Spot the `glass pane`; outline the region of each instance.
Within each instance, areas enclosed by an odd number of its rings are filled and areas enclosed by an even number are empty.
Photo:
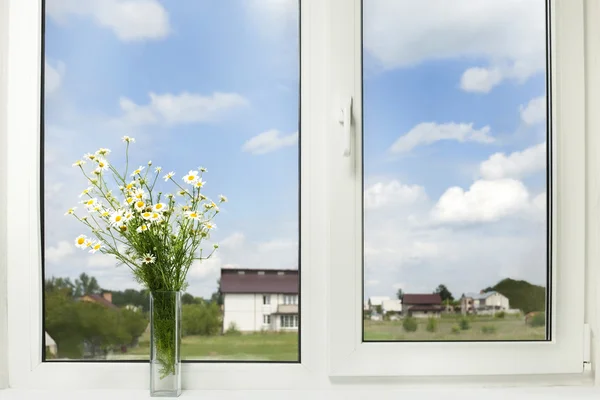
[[[363,341],[514,341],[549,340],[547,291],[550,277],[549,242],[550,220],[546,210],[550,191],[549,128],[547,109],[547,3],[543,0],[509,1],[452,0],[375,0],[363,2],[363,66],[364,238],[364,296]]]
[[[178,254],[187,254],[170,235],[162,235],[163,220],[179,218],[201,244],[203,261],[192,262],[182,298],[182,359],[299,362],[298,324],[299,305],[284,303],[284,295],[299,295],[299,1],[232,0],[224,2],[185,0],[166,2],[156,0],[88,1],[46,1],[45,8],[45,69],[43,135],[43,211],[45,299],[45,360],[149,360],[149,301],[144,279],[157,282],[161,273],[188,265]],[[96,234],[77,219],[87,217],[87,223],[103,225],[106,243],[93,255],[93,246],[76,246],[75,239],[83,234],[95,244]],[[147,193],[139,210],[128,184]],[[102,191],[85,177],[74,161],[83,159],[82,169],[102,187]],[[87,152],[107,160],[106,168],[84,156]],[[101,204],[97,211],[81,202],[93,199]],[[102,199],[108,188],[112,189],[116,203]],[[128,266],[116,261],[110,249],[116,249]],[[185,206],[197,201],[198,215]],[[112,178],[112,167],[127,179]],[[135,142],[122,142],[123,136],[135,137]],[[207,221],[215,214],[216,229]],[[146,224],[145,208],[152,205]],[[73,206],[76,217],[65,214]],[[174,170],[172,180],[162,178]],[[173,224],[176,233],[185,228]],[[137,280],[128,265],[138,272]]]

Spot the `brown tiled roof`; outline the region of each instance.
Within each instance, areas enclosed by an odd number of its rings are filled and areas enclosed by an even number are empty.
[[[299,279],[298,270],[267,270],[245,269],[237,269],[223,268],[221,271],[221,293],[264,293],[297,294],[299,291]],[[281,272],[284,274],[277,274]]]
[[[402,301],[404,305],[408,306],[409,305],[440,305],[442,300],[439,294],[404,294]]]
[[[108,308],[118,309],[116,308],[119,308],[114,304],[105,299],[103,296],[96,294],[89,294],[91,295],[87,295],[83,296],[83,298],[87,298],[93,302],[104,306]]]

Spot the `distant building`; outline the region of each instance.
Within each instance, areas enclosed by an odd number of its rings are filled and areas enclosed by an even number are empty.
[[[384,296],[373,296],[368,299],[368,306],[371,311],[373,311],[376,307],[380,307],[379,306],[383,308],[383,302],[387,300],[390,300],[390,297]]]
[[[460,300],[461,304],[461,310],[462,314],[492,314],[501,311],[510,311],[509,299],[505,296],[495,291],[485,292],[481,291],[480,293],[468,293],[463,295]]]
[[[403,311],[404,315],[418,318],[439,317],[443,309],[442,304],[442,300],[439,294],[404,294],[403,299]]]
[[[396,299],[387,299],[389,300],[384,300],[382,303],[382,310],[384,314],[389,314],[389,313],[398,315],[402,313],[402,300]]]
[[[223,330],[226,331],[233,323],[241,332],[251,332],[264,330],[281,331],[297,331],[299,324],[299,312],[298,308],[299,298],[299,279],[298,270],[267,270],[222,268],[221,271],[220,290],[223,296]]]
[[[83,296],[79,298],[79,301],[89,302],[101,305],[105,307],[114,309],[118,309],[118,307],[112,303],[112,292],[103,292],[102,295],[94,294],[88,294]]]

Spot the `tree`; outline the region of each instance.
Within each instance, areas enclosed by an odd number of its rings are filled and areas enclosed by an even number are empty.
[[[125,289],[127,290],[121,291],[112,291],[112,303],[119,307],[124,307],[128,305],[132,305],[140,308],[145,312],[149,311],[149,294],[147,290]]]
[[[454,299],[451,293],[448,289],[444,284],[440,284],[436,289],[434,293],[435,294],[439,294],[442,300],[442,301],[449,300],[453,301]]]
[[[181,297],[181,301],[183,305],[188,305],[193,304],[195,303],[195,299],[194,296],[188,293],[184,293]]]
[[[75,289],[75,285],[71,282],[70,278],[57,278],[53,277],[45,280],[45,292],[51,292],[60,291],[69,296],[72,297]]]
[[[78,277],[80,278],[75,280],[75,296],[80,297],[84,295],[95,294],[100,294],[102,290],[101,289],[95,277],[91,277],[84,273],[83,273]]]
[[[222,306],[223,304],[223,295],[221,292],[221,282],[220,278],[218,279],[217,280],[217,291],[211,295],[211,302],[218,304],[216,305]]]
[[[402,289],[400,288],[398,288],[396,294],[397,299],[402,300],[404,294]]]

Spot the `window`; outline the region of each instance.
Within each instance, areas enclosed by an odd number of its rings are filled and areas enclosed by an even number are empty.
[[[137,344],[103,346],[83,338],[73,347],[46,329],[57,324],[57,309],[65,313],[88,306],[57,295],[57,288],[92,292],[88,300],[117,305],[119,315],[144,313],[140,290],[122,268],[61,244],[72,221],[62,215],[80,191],[70,157],[124,135],[136,136],[142,167],[176,164],[179,179],[191,156],[208,168],[206,189],[229,195],[211,240],[221,245],[215,257],[192,271],[184,318],[196,324],[207,316],[198,303],[209,304],[219,318],[215,336],[190,335],[184,343],[183,390],[323,390],[340,396],[355,389],[394,390],[432,383],[514,385],[515,380],[531,385],[591,384],[591,376],[584,324],[591,323],[593,348],[599,348],[596,322],[599,255],[594,247],[599,218],[593,205],[600,194],[595,183],[598,116],[592,113],[597,99],[596,37],[600,37],[600,8],[588,0],[474,1],[369,0],[278,1],[164,2],[159,0],[94,2],[46,2],[9,0],[9,37],[0,29],[0,63],[7,61],[9,75],[6,147],[8,172],[0,168],[0,214],[6,199],[6,240],[0,235],[0,255],[5,255],[8,267],[8,359],[10,386],[19,389],[146,389],[149,374],[143,334]],[[471,195],[483,162],[493,159],[516,168],[536,142],[546,141],[546,152],[526,166],[548,176],[514,173],[506,181],[519,181],[527,189],[527,207],[507,207],[511,221],[483,213],[493,232],[474,227],[483,221],[436,221],[431,212],[446,192]],[[496,286],[505,277],[544,287],[542,327],[529,326],[534,315],[511,316],[514,301]],[[483,134],[454,133],[440,141],[437,131],[400,156],[389,149],[421,123],[467,125]],[[514,62],[540,55],[528,50],[538,25],[520,23],[545,3],[549,36],[543,65]],[[469,247],[497,269],[473,268],[464,250],[466,239],[487,244]],[[534,220],[534,199],[546,189],[546,220]],[[525,112],[535,91],[548,99],[537,115]],[[505,322],[522,322],[515,338],[502,337]],[[528,120],[545,117],[545,122],[518,129],[522,111]],[[474,204],[479,206],[504,200],[507,190]],[[203,106],[226,94],[234,95],[215,108]],[[79,329],[64,329],[61,333],[84,335],[83,323]],[[489,107],[491,100],[498,113],[474,112]],[[527,238],[540,241],[539,247],[528,246]],[[546,284],[528,277],[533,270]],[[522,330],[544,334],[524,337]],[[523,237],[515,249],[505,246]],[[128,12],[141,4],[144,12]],[[111,157],[119,160],[116,144]],[[535,259],[528,268],[521,261]]]
[[[201,192],[218,203],[222,192],[229,200],[218,205],[221,212],[214,218],[218,226],[203,243],[204,255],[217,244],[221,245],[211,258],[191,265],[183,317],[182,357],[186,360],[227,360],[298,362],[298,333],[268,338],[255,323],[263,313],[255,308],[254,294],[261,296],[264,287],[275,291],[289,280],[269,281],[265,268],[299,268],[299,184],[299,95],[298,2],[292,3],[282,20],[278,6],[244,1],[204,4],[189,0],[169,4],[152,1],[154,17],[145,16],[142,3],[129,2],[141,15],[136,29],[125,18],[106,25],[100,15],[124,12],[115,1],[99,10],[93,4],[56,6],[49,0],[45,10],[44,61],[43,158],[44,318],[45,360],[147,360],[149,353],[148,298],[127,267],[112,268],[117,265],[112,255],[74,251],[73,240],[80,234],[93,235],[75,218],[62,215],[79,201],[100,198],[100,189],[89,184],[78,168],[70,168],[74,160],[83,160],[82,170],[89,175],[95,162],[83,155],[104,146],[113,151],[102,155],[131,182],[124,154],[123,135],[137,139],[129,147],[129,172],[140,164],[141,176],[155,181],[159,191],[173,195],[179,205],[189,187],[181,180],[189,169],[200,173],[206,182]],[[235,329],[255,335],[252,344],[225,333]],[[217,343],[213,349],[196,344],[207,331]],[[95,218],[80,204],[74,212],[77,218]],[[173,169],[178,186],[161,178]],[[266,29],[264,17],[278,22]],[[263,304],[270,305],[270,295],[263,295]],[[292,283],[299,287],[297,276],[290,275]],[[237,270],[237,277],[228,274],[226,270]],[[118,185],[110,188],[119,195]],[[104,60],[90,64],[91,58]]]
[[[271,300],[271,296],[269,295],[263,295],[263,305],[269,305]]]

